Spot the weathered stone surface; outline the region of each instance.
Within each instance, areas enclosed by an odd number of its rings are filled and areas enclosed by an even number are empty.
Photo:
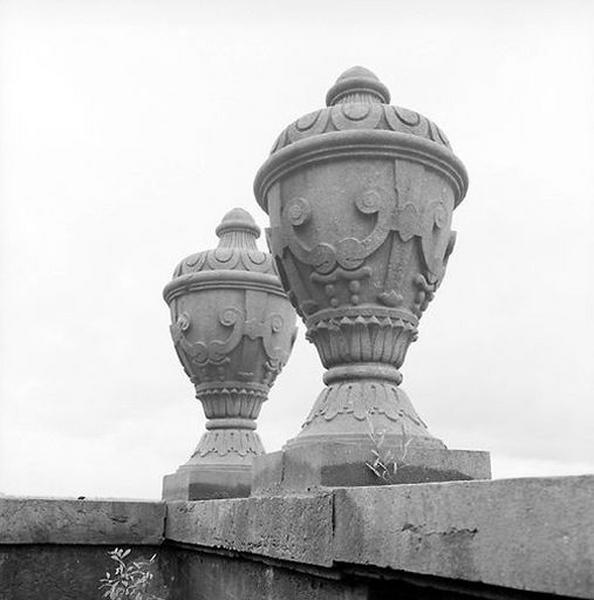
[[[151,545],[160,544],[163,539],[165,514],[165,504],[160,502],[56,499],[4,497],[0,499],[0,544],[104,544]]]
[[[258,250],[256,241],[261,231],[251,216],[244,209],[236,208],[225,215],[216,232],[220,239],[218,248],[197,253],[183,260],[175,270],[173,280],[165,287],[164,296],[171,310],[171,332],[178,357],[195,387],[197,397],[202,403],[207,420],[206,429],[190,459],[176,473],[165,477],[162,498],[169,500],[184,498],[197,499],[248,495],[252,458],[265,452],[256,430],[257,417],[272,385],[289,357],[296,336],[295,314],[282,287],[271,255]],[[194,478],[186,473],[190,470],[197,472]],[[217,468],[221,478],[216,482]],[[237,474],[236,479],[230,474],[231,470]]]
[[[255,459],[253,463],[253,467],[251,487],[251,495],[255,496],[266,495],[275,496],[290,492],[284,481],[284,451],[278,451],[276,452],[263,454]]]
[[[478,582],[518,589],[585,598],[594,598],[594,476],[506,480],[490,482],[464,482],[421,485],[341,489],[335,491],[335,561]]]
[[[166,526],[166,538],[172,541],[250,553],[263,556],[315,565],[331,566],[333,559],[333,541],[332,494],[325,493],[306,497],[292,496],[168,503]]]
[[[113,574],[115,566],[107,553],[110,548],[103,546],[45,545],[24,545],[12,546],[0,545],[0,600],[98,600],[103,597],[99,589],[100,581],[108,570]],[[136,559],[149,559],[154,553],[158,553],[159,559],[154,570],[154,580],[150,590],[159,593],[163,585],[171,584],[173,578],[165,579],[161,572],[161,553],[158,547],[144,546],[133,547],[129,558]]]
[[[364,445],[320,443],[315,445],[289,447],[283,451],[257,457],[254,462],[254,478],[252,484],[252,495],[276,495],[289,492],[310,492],[322,487],[383,485],[387,483],[398,484],[477,479],[489,479],[491,475],[489,454],[485,452],[441,449],[411,448],[407,450],[404,460],[400,460],[395,474],[387,482],[377,477],[369,467],[374,458],[371,444]]]
[[[361,570],[356,573],[350,568],[343,569],[339,566],[327,569],[251,555],[247,558],[236,553],[215,553],[199,548],[177,547],[173,544],[159,547],[144,546],[131,548],[130,560],[147,559],[156,553],[157,559],[151,570],[154,577],[149,591],[159,598],[170,600],[377,600],[396,597],[401,600],[444,600],[468,600],[472,598],[492,598],[517,600],[526,597],[516,591],[491,588],[429,577],[383,572],[379,579],[377,573]],[[0,546],[0,600],[99,600],[99,583],[107,570],[114,572],[114,563],[107,556],[108,547],[99,546],[44,545],[21,545],[17,546]],[[526,600],[536,600],[531,594]]]
[[[171,559],[174,563],[175,583],[171,590],[170,600],[368,600],[367,585],[356,581],[342,581],[332,572],[321,574],[312,569],[296,568],[292,565],[270,564],[270,561],[247,560],[239,556],[220,556],[181,549],[176,549]]]
[[[325,368],[324,387],[297,437],[287,444],[294,446],[331,442],[365,444],[369,421],[395,442],[411,437],[418,447],[442,449],[446,446],[431,434],[400,385],[402,378],[400,371],[410,344],[417,339],[419,321],[441,284],[457,235],[452,229],[452,213],[466,194],[468,180],[465,168],[452,151],[446,136],[434,123],[413,111],[389,105],[390,93],[371,71],[356,66],[341,75],[327,95],[328,107],[301,117],[281,134],[267,160],[256,175],[254,186],[257,201],[270,217],[270,244],[285,290],[308,329],[306,336],[316,347]]]

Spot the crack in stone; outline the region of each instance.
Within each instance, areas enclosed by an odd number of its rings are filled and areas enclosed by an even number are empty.
[[[409,531],[414,534],[421,536],[425,536],[436,535],[449,537],[450,536],[467,536],[474,537],[478,532],[478,528],[462,528],[452,527],[446,530],[427,530],[424,525],[418,525],[410,523],[405,523],[401,529],[402,532]]]

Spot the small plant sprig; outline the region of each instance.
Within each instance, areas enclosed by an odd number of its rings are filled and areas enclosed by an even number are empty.
[[[106,572],[105,577],[101,579],[99,588],[103,593],[103,598],[110,600],[165,600],[149,592],[149,587],[154,577],[152,570],[156,555],[155,553],[149,560],[143,559],[133,561],[127,558],[132,550],[116,548],[108,553],[109,557],[116,563],[115,573]]]
[[[372,463],[366,462],[366,466],[373,472],[376,477],[386,483],[394,483],[398,468],[403,465],[412,439],[407,436],[403,423],[400,424],[402,434],[399,449],[390,448],[386,446],[386,430],[377,431],[368,413],[366,418],[368,426],[368,436],[372,443],[372,452],[374,459]]]

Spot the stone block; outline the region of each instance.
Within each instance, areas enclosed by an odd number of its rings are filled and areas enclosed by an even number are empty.
[[[83,500],[9,497],[2,497],[0,501],[0,544],[69,544],[158,545],[163,541],[165,511],[165,503],[141,501]]]
[[[219,499],[245,497],[250,495],[252,475],[251,469],[204,465],[200,465],[193,468],[180,467],[177,472],[164,476],[162,498],[167,501]]]
[[[500,586],[509,588],[583,598],[594,598],[594,476],[464,482],[348,489],[335,490],[335,560],[341,563],[355,564]]]
[[[314,565],[331,566],[333,559],[333,499],[331,493],[305,497],[293,496],[200,501],[194,502],[169,502],[166,523],[166,537],[169,541],[240,552]]]
[[[477,479],[489,479],[491,475],[489,453],[480,451],[421,448],[410,448],[389,481],[381,480],[368,466],[374,459],[370,446],[334,443],[322,443],[313,445],[290,447],[283,451],[255,458],[252,495],[274,495],[284,492],[304,493],[323,487],[366,486],[392,484],[425,483],[439,481],[455,481]]]

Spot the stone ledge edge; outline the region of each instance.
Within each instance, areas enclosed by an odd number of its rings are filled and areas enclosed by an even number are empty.
[[[46,498],[30,497],[4,496],[0,498],[0,545],[49,544],[90,545],[160,545],[164,539],[166,506],[164,502],[131,500]]]

